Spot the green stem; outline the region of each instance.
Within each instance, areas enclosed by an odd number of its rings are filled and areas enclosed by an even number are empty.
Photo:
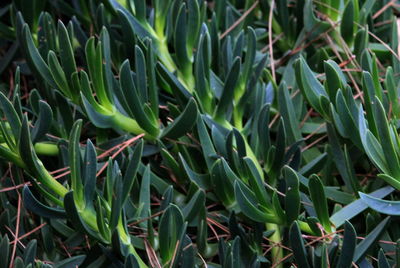
[[[141,128],[137,122],[137,121],[118,112],[116,112],[113,117],[113,120],[115,124],[123,130],[130,133],[137,135],[141,134],[145,134],[144,139],[149,140],[153,140],[156,138],[146,133],[146,131]]]
[[[0,143],[0,156],[6,160],[15,163],[18,167],[25,168],[26,168],[26,166],[25,164],[19,156],[11,151],[8,147],[6,143]]]
[[[167,44],[165,40],[159,40],[158,52],[159,50],[158,56],[161,61],[170,72],[175,72],[177,69],[175,64],[169,52]]]
[[[128,250],[130,254],[134,255],[134,256],[138,262],[140,268],[146,268],[148,267],[141,258],[138,254],[135,249],[132,245],[130,235],[129,237],[129,233],[126,233],[126,229],[124,227],[123,222],[121,216],[120,218],[117,227],[118,232],[122,243],[128,247]]]
[[[233,112],[233,122],[235,127],[240,131],[243,129],[242,114],[240,110],[241,109],[234,109]]]
[[[168,45],[164,36],[157,35],[159,41],[158,52],[158,56],[160,60],[171,73],[173,73],[177,72],[177,77],[178,79],[190,93],[192,93],[194,89],[195,85],[195,81],[192,70],[192,66],[185,72],[179,71],[168,49]],[[168,92],[171,93],[173,92]]]
[[[178,80],[186,87],[189,92],[193,93],[195,88],[195,79],[193,75],[193,66],[194,65],[190,64],[182,71],[178,70]]]
[[[258,160],[255,154],[249,144],[247,140],[248,139],[244,139],[246,148],[247,156],[252,159],[255,164],[258,171],[261,177],[264,178],[264,173],[262,168],[258,161]]]
[[[34,144],[34,148],[36,153],[40,155],[53,156],[54,156],[58,155],[59,151],[58,147],[56,144],[47,142],[39,142]]]
[[[37,177],[38,181],[53,191],[62,198],[70,191],[67,189],[52,176],[47,170],[44,166],[40,159],[37,159],[38,168],[36,169],[40,170],[40,175],[43,177],[38,178]]]
[[[138,254],[135,249],[132,245],[131,240],[129,234],[127,234],[125,228],[124,228],[122,219],[120,216],[119,222],[117,226],[118,233],[121,241],[128,249],[128,253],[133,254],[137,261],[138,261],[139,265],[140,268],[146,268],[148,267],[141,258]],[[99,233],[99,231],[96,218],[97,216],[94,212],[94,211],[90,209],[85,208],[83,209],[78,211],[80,215],[86,224],[95,231]],[[108,210],[108,214],[112,213],[111,212],[109,207],[105,208]],[[111,241],[105,241],[103,242],[110,243],[112,242]]]
[[[266,223],[266,226],[267,230],[274,230],[274,232],[270,238],[269,236],[269,238],[272,248],[271,252],[273,264],[280,263],[276,266],[278,268],[283,268],[283,264],[278,262],[280,262],[283,258],[283,248],[278,245],[281,243],[281,234],[280,230],[279,225],[270,223]]]

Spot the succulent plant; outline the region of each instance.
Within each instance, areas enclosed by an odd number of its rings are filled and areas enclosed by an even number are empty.
[[[221,0],[151,0],[27,1],[13,0],[2,3],[0,9],[0,76],[0,251],[0,267],[376,267],[392,267],[398,264],[400,256],[398,219],[400,204],[397,200],[400,188],[399,89],[400,60],[398,40],[399,5],[396,1],[348,0],[295,1]]]

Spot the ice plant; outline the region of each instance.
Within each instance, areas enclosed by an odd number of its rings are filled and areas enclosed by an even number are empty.
[[[400,185],[398,122],[400,115],[399,96],[398,7],[394,1],[348,0],[293,1],[221,0],[150,0],[31,1],[11,0],[0,7],[0,91],[0,259],[0,267],[172,267],[309,267],[396,266],[399,259],[399,229],[395,216],[400,215],[398,192]]]

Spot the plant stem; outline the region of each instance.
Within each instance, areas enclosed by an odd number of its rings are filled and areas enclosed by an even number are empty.
[[[144,139],[149,140],[154,140],[155,138],[142,129],[137,122],[137,121],[118,112],[116,112],[113,117],[113,120],[116,125],[123,130],[130,133],[137,135],[141,134],[145,134]]]
[[[269,239],[271,244],[272,250],[271,248],[272,262],[276,263],[280,262],[283,257],[283,250],[279,245],[281,242],[281,235],[279,225],[271,223],[266,223],[266,226],[267,230],[275,230],[275,231]],[[283,264],[281,262],[280,264],[275,267],[279,268],[283,268]]]
[[[170,72],[175,72],[177,68],[169,52],[167,44],[165,40],[159,40],[158,53],[159,51],[158,56],[161,61]]]
[[[40,159],[37,159],[38,168],[41,172],[39,173],[44,177],[38,178],[37,178],[39,182],[40,182],[47,187],[53,191],[62,198],[68,193],[68,190],[51,175],[50,174],[44,166]]]
[[[236,128],[240,131],[243,129],[242,117],[242,113],[241,112],[239,109],[234,109],[233,112],[233,121],[234,121],[233,123]]]
[[[14,163],[19,167],[23,168],[27,168],[25,164],[19,156],[11,151],[8,147],[6,143],[1,143],[0,146],[0,156],[5,159]]]
[[[134,255],[134,256],[138,262],[140,268],[146,268],[148,267],[143,261],[136,251],[134,247],[132,246],[131,239],[129,233],[127,233],[125,228],[123,224],[122,218],[120,217],[117,227],[118,233],[120,237],[122,243],[128,247],[128,250],[130,254]]]
[[[58,155],[59,151],[58,147],[56,144],[47,142],[39,142],[34,144],[34,148],[36,153],[40,155],[53,156],[54,156]]]

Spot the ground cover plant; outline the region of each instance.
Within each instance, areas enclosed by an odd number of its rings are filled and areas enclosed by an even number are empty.
[[[400,87],[400,2],[393,0],[218,0],[213,1],[195,0],[13,0],[0,3],[0,267],[235,267],[396,267],[400,261],[399,193],[400,183],[399,91]]]

